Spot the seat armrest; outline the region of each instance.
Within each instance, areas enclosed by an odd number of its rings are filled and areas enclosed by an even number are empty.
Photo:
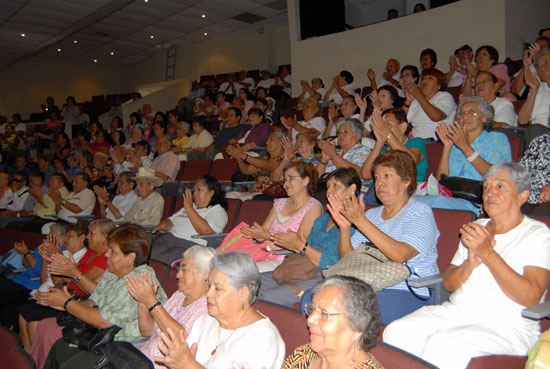
[[[438,275],[434,275],[426,277],[415,279],[410,279],[407,281],[409,285],[409,286],[417,288],[425,287],[432,288],[438,284],[442,283],[443,279],[443,275],[441,274],[436,274]]]
[[[227,235],[227,233],[218,233],[216,234],[194,235],[191,236],[191,238],[196,239],[201,239],[206,241],[208,247],[216,248],[220,246],[222,242]]]
[[[290,250],[284,249],[280,249],[282,250],[274,250],[272,253],[272,254],[277,255],[291,255],[295,254],[295,252]]]
[[[540,320],[549,316],[550,316],[550,302],[543,302],[528,308],[523,309],[521,314],[522,316],[523,317],[535,320]]]

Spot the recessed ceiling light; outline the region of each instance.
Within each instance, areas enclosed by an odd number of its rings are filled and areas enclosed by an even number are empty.
[[[57,52],[61,52],[63,50],[61,48],[57,48]]]
[[[148,0],[144,0],[145,3],[148,3],[150,1]]]
[[[154,39],[155,37],[156,36],[152,35],[151,34],[150,39]]]
[[[110,55],[113,56],[116,54],[112,51],[111,53],[110,51]]]
[[[78,43],[78,40],[74,40],[73,43],[76,44]]]
[[[98,62],[98,59],[93,59],[93,62],[96,63]]]
[[[202,14],[201,17],[201,18],[205,19],[203,18],[206,18],[206,14]]]
[[[204,36],[208,36],[208,33],[206,32],[203,33]]]
[[[26,37],[26,34],[25,33],[21,33],[20,36],[22,37]]]

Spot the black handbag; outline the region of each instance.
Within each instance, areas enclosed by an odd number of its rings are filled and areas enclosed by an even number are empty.
[[[482,181],[472,180],[467,178],[447,176],[442,174],[440,178],[439,183],[449,190],[450,190],[454,197],[464,199],[476,204],[480,205],[482,202],[482,196],[483,186]]]
[[[129,342],[119,341],[115,341],[105,345],[102,349],[104,355],[102,359],[96,364],[95,369],[154,369],[154,365],[142,352]]]

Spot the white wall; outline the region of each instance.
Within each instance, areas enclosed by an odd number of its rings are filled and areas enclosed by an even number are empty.
[[[47,58],[31,57],[11,66],[0,72],[0,115],[6,115],[11,122],[11,115],[17,112],[21,114],[24,119],[28,119],[31,112],[41,112],[40,105],[44,103],[47,96],[53,96],[60,109],[65,102],[67,96],[73,95],[78,103],[89,99],[95,95],[122,93],[131,92],[122,89],[122,69],[104,67],[99,64],[79,64],[54,60]]]
[[[359,87],[367,84],[366,71],[372,67],[379,77],[384,70],[387,59],[391,57],[398,59],[402,66],[409,64],[418,65],[420,50],[431,47],[437,52],[439,60],[437,66],[444,72],[448,71],[448,58],[458,46],[469,43],[474,49],[483,44],[493,45],[501,52],[506,50],[505,33],[505,0],[463,0],[446,6],[384,22],[340,33],[299,41],[298,12],[298,0],[287,0],[289,16],[289,26],[293,80],[296,86],[300,80],[320,76],[328,85],[341,69],[348,69],[355,77],[354,86]],[[297,95],[301,92],[295,88],[292,94]]]
[[[506,8],[505,12],[506,26],[506,51],[505,56],[509,57],[515,60],[522,58],[522,43],[532,43],[538,35],[538,30],[544,28],[550,27],[550,1],[546,0],[524,0],[520,1],[514,0],[506,0]]]

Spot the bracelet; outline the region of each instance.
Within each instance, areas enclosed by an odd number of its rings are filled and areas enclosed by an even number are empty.
[[[386,141],[389,141],[391,138],[393,134],[393,132],[390,132],[386,138]]]
[[[148,312],[151,312],[157,307],[163,304],[159,301],[156,302],[156,303],[151,306],[148,310],[150,311]]]
[[[74,300],[73,297],[69,297],[71,298],[67,299],[63,306],[65,310],[66,312],[67,310],[67,308],[70,301]]]
[[[107,200],[103,202],[103,204],[106,208],[107,206],[107,205],[109,201],[110,200]]]
[[[30,251],[28,251],[23,254],[23,258],[25,258],[28,254],[32,254],[32,252]]]
[[[328,161],[324,162],[322,161],[318,162],[323,165],[327,165],[328,163]]]
[[[77,277],[76,276],[75,280],[77,283],[80,282],[80,281],[83,277],[84,276],[82,273]]]
[[[303,248],[300,252],[299,255],[304,256],[305,254],[306,249],[307,249],[309,245],[306,241],[306,243]]]
[[[404,103],[403,106],[407,108],[411,107],[410,106],[410,104],[408,104]]]
[[[474,152],[471,156],[467,157],[467,159],[470,163],[474,161],[478,156],[479,158],[479,153],[476,151],[474,151]]]

